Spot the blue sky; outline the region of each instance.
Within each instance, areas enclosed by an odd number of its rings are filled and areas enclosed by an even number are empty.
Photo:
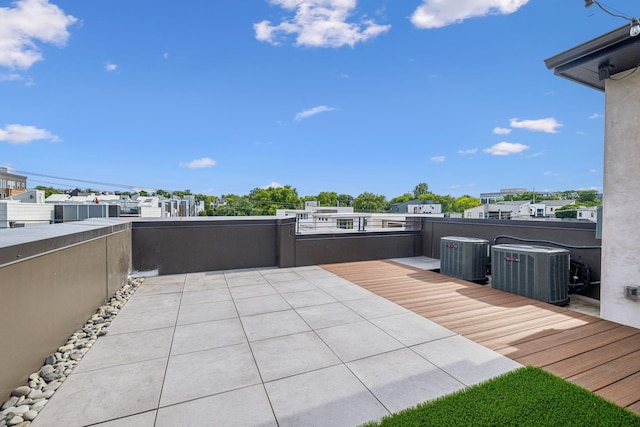
[[[365,191],[392,197],[411,191],[417,183],[426,182],[436,194],[471,195],[514,187],[552,191],[602,188],[605,94],[552,75],[543,60],[625,24],[595,7],[585,8],[583,0],[195,0],[185,2],[113,0],[0,0],[0,165],[28,174],[30,186],[85,187],[125,191],[132,187],[184,190],[211,195],[246,194],[255,187],[292,184],[302,196],[334,191],[355,196]],[[640,15],[637,5],[621,0],[607,0],[606,6],[630,16]]]

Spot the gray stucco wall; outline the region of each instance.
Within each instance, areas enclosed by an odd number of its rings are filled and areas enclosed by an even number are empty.
[[[57,225],[0,231],[0,324],[0,401],[4,401],[15,386],[25,384],[29,374],[38,370],[42,365],[46,356],[56,351],[59,346],[63,345],[73,332],[82,327],[95,311],[121,286],[126,282],[131,263],[130,253],[131,233],[129,224],[115,223],[105,226],[105,223],[86,223],[82,225]],[[33,232],[48,235],[46,239],[34,240],[29,237]]]
[[[640,328],[640,302],[625,298],[624,291],[626,286],[640,287],[640,229],[633,214],[638,210],[634,207],[639,204],[638,191],[640,184],[640,123],[637,119],[640,115],[640,73],[630,73],[626,71],[620,75],[630,74],[622,79],[607,79],[605,83],[606,103],[605,123],[603,201],[603,224],[602,283],[601,316],[605,319]]]

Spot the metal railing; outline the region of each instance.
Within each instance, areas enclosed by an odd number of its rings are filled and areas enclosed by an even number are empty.
[[[306,219],[296,218],[296,234],[323,234],[377,232],[422,231],[422,222],[420,218],[412,218],[408,217],[403,219],[387,218],[375,218],[358,216],[354,217],[344,216],[346,217],[324,218],[310,218]]]

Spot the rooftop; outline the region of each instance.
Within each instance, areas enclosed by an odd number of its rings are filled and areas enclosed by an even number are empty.
[[[542,359],[551,372],[562,367],[584,382],[595,365],[609,365],[626,350],[625,358],[634,357],[640,348],[618,343],[637,342],[638,331],[590,316],[427,271],[438,267],[437,260],[420,257],[385,261],[371,261],[320,266],[235,270],[148,277],[110,325],[108,335],[99,339],[31,425],[38,427],[55,424],[82,425],[104,422],[108,425],[164,426],[205,424],[215,421],[216,425],[356,425],[452,392],[526,364],[540,365]],[[587,344],[581,345],[580,339],[589,339],[590,350],[602,353],[617,345],[610,358],[590,358],[590,365],[580,358]],[[629,408],[640,412],[640,394],[624,389]],[[555,347],[542,343],[545,337],[557,341]],[[579,334],[588,328],[595,329],[587,336]],[[596,332],[609,338],[605,344]],[[601,342],[594,350],[593,340]]]
[[[99,339],[33,422],[32,426],[83,425],[110,421],[119,425],[164,426],[208,424],[225,425],[308,425],[353,426],[452,392],[516,368],[519,364],[315,265],[284,269],[257,269],[148,277],[108,328],[109,334]]]

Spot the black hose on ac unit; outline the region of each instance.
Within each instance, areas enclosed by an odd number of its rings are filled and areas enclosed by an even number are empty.
[[[505,235],[500,235],[495,237],[493,241],[493,245],[497,245],[497,240],[501,238],[508,238],[513,240],[531,243],[544,243],[551,244],[562,247],[572,249],[601,249],[601,246],[583,246],[569,245],[557,242],[550,241],[544,240],[539,240],[525,239],[513,236]]]

